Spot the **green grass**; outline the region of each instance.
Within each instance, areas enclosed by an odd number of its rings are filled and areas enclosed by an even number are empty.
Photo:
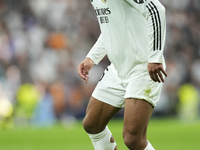
[[[152,120],[149,125],[148,138],[151,142],[155,148],[155,149],[160,150],[189,150],[187,149],[194,150],[199,150],[200,148],[200,121],[191,123],[181,122],[177,120]]]
[[[58,125],[54,127],[50,128],[42,129],[28,128],[18,129],[20,128],[15,128],[11,130],[0,130],[0,150],[93,150],[93,147],[88,136],[84,131],[82,127],[80,121],[71,127],[66,128],[62,126]],[[171,119],[166,119],[160,120],[152,119],[149,125],[148,132],[148,139],[152,144],[156,150],[186,150],[190,149],[192,150],[196,150],[200,149],[200,121],[192,124],[184,124],[177,120]],[[109,123],[109,127],[113,134],[118,144],[118,150],[127,150],[123,142],[122,135],[122,130],[123,124],[122,120],[113,120]]]

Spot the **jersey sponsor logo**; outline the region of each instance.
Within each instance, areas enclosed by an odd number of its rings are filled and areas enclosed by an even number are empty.
[[[109,23],[109,18],[107,16],[103,16],[99,18],[100,20],[101,25],[102,24],[105,23]]]
[[[110,16],[111,12],[110,8],[99,8],[97,6],[95,10],[96,16],[99,16],[99,21],[101,24],[105,23],[109,23],[109,19],[108,16],[109,14]]]
[[[111,12],[109,8],[98,8],[98,6],[95,10],[96,15],[99,16],[103,15],[107,15],[111,14]]]
[[[152,1],[146,5],[147,8],[151,16],[152,20],[153,27],[154,33],[153,31],[154,36],[153,34],[154,37],[153,50],[161,50],[161,26],[160,15],[157,8],[153,2]]]

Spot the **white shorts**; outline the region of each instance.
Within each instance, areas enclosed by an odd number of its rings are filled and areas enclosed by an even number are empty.
[[[92,94],[93,97],[101,101],[111,105],[115,107],[123,108],[125,105],[125,99],[130,98],[139,99],[144,100],[148,102],[155,107],[160,97],[163,84],[163,83],[154,82],[150,77],[148,72],[146,73],[142,76],[141,75],[127,83],[119,84],[121,83],[117,82],[111,72],[107,69],[106,69]]]

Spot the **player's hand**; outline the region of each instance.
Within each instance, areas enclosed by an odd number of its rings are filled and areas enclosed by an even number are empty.
[[[162,63],[148,63],[148,68],[149,74],[152,80],[156,82],[160,82],[158,83],[163,82],[164,82],[163,73],[165,77],[167,77],[167,73],[166,72],[163,68],[163,67]]]
[[[92,68],[94,64],[94,62],[89,58],[87,58],[79,64],[77,68],[78,68],[78,72],[82,80],[87,83],[89,78],[88,73],[89,75],[89,72]]]

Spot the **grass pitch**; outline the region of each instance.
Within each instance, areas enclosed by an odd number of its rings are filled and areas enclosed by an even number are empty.
[[[50,128],[41,129],[31,128],[15,128],[11,130],[0,130],[0,150],[93,150],[93,147],[88,136],[84,131],[81,125],[81,122],[77,122],[72,126],[67,128],[60,125],[55,126]],[[200,121],[193,123],[183,123],[178,120],[174,119],[161,119],[163,120],[155,119],[151,119],[148,129],[148,139],[152,144],[156,150],[186,150],[190,149],[192,150],[196,150],[200,149]],[[118,145],[118,150],[128,150],[123,142],[122,136],[123,120],[113,120],[109,123],[109,127]]]

